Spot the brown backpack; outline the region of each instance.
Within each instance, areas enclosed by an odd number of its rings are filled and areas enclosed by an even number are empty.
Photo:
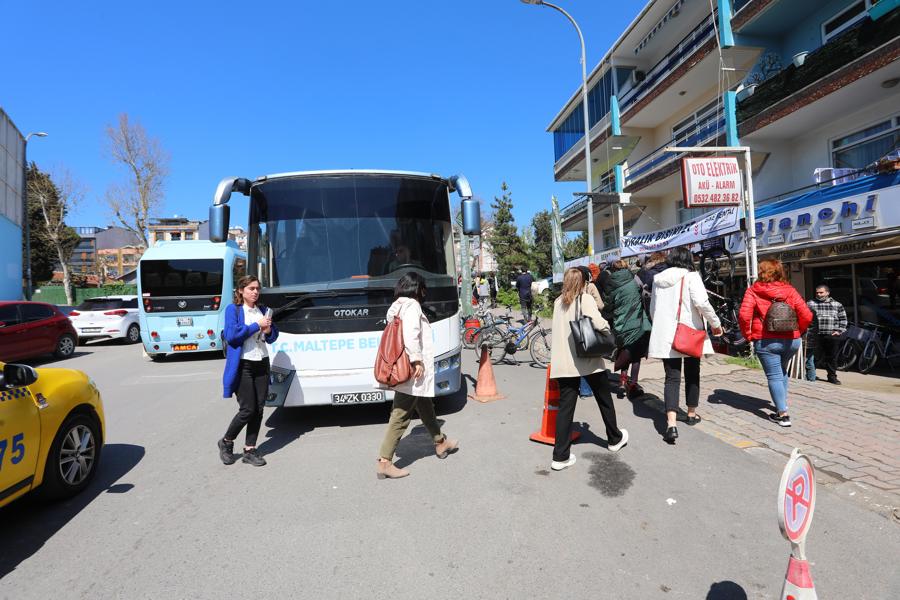
[[[412,367],[404,346],[403,337],[402,322],[398,312],[384,330],[379,346],[374,367],[374,375],[377,382],[392,387],[409,380],[412,375]]]
[[[764,321],[764,329],[771,332],[791,332],[799,330],[797,315],[793,308],[782,299],[775,298],[766,313]]]

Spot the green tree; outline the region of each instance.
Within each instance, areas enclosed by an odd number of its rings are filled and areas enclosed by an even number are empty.
[[[583,257],[587,255],[588,241],[588,236],[586,231],[579,233],[578,236],[567,241],[564,248],[564,256],[565,260],[570,260]]]
[[[502,193],[500,197],[495,196],[492,205],[494,226],[489,237],[489,242],[494,253],[498,265],[499,279],[501,286],[507,285],[511,275],[520,267],[528,264],[528,258],[524,250],[524,244],[518,233],[512,213],[513,203],[509,188],[504,181],[501,186]]]
[[[551,215],[548,210],[542,210],[535,214],[532,220],[531,226],[532,230],[532,244],[530,248],[530,266],[535,276],[547,276],[552,274],[552,224]]]
[[[60,184],[55,183],[49,174],[42,171],[32,161],[26,172],[26,183],[28,191],[28,214],[30,233],[32,280],[36,283],[50,280],[56,267],[62,269],[68,303],[72,303],[69,275],[67,263],[72,252],[80,239],[77,233],[65,223],[68,213],[82,195],[79,187],[68,174],[63,174],[60,179]]]

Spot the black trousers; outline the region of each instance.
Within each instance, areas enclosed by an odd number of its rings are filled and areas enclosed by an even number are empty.
[[[239,367],[239,385],[236,393],[239,410],[231,422],[225,434],[225,439],[233,441],[246,425],[245,446],[252,447],[256,445],[258,434],[260,430],[263,417],[263,411],[268,393],[269,377],[269,359],[265,357],[262,361],[241,360]]]
[[[677,411],[679,404],[679,390],[682,372],[682,363],[684,367],[684,383],[687,407],[696,408],[699,404],[700,364],[700,358],[687,357],[683,358],[673,358],[663,359],[665,375],[664,393],[665,411]]]
[[[557,379],[560,389],[559,408],[557,414],[555,440],[553,455],[553,461],[564,461],[569,458],[571,445],[571,433],[574,414],[579,393],[580,377],[565,377]],[[623,436],[617,425],[616,413],[611,394],[607,371],[603,371],[584,376],[594,395],[606,428],[607,444],[612,445],[619,443]]]
[[[533,297],[525,298],[520,296],[520,301],[521,309],[523,314],[523,318],[526,322],[531,320],[531,316],[533,303]]]
[[[833,336],[829,334],[818,334],[816,341],[815,361],[817,367],[826,368],[828,378],[836,378],[836,370],[835,366],[837,353],[843,340],[840,336]]]

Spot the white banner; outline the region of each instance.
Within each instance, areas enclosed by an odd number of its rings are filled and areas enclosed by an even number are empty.
[[[706,157],[704,158],[682,158],[682,180],[684,196],[684,204],[686,208],[731,206],[741,204],[742,189],[741,171],[736,157]]]
[[[735,205],[706,213],[692,220],[664,230],[627,236],[623,238],[624,250],[621,256],[626,257],[658,251],[697,243],[705,239],[710,239],[735,232],[740,229],[740,208]]]

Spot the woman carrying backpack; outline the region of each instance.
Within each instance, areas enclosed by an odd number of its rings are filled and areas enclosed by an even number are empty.
[[[745,293],[738,316],[740,328],[745,338],[753,344],[767,378],[770,394],[777,411],[769,415],[770,420],[783,427],[791,427],[791,422],[788,414],[787,395],[789,377],[787,373],[788,363],[800,347],[802,334],[806,331],[812,319],[812,313],[796,289],[788,283],[782,263],[777,260],[762,260],[758,267],[758,279]]]
[[[395,392],[388,427],[380,451],[376,472],[378,479],[407,477],[409,472],[394,465],[392,460],[400,439],[408,427],[414,410],[433,439],[436,454],[441,460],[458,449],[458,442],[442,434],[435,412],[433,400],[435,395],[434,370],[434,355],[431,326],[420,306],[426,295],[426,286],[424,278],[416,272],[410,271],[399,280],[395,287],[395,301],[388,310],[386,320],[390,323],[395,317],[402,321],[403,344],[412,369],[412,376],[407,380],[397,384],[391,388]]]

